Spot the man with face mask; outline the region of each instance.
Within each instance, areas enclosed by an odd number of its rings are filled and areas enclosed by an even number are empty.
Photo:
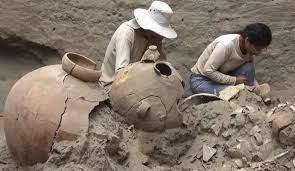
[[[100,82],[104,85],[107,85],[113,82],[118,71],[129,64],[135,62],[140,61],[144,53],[150,45],[155,45],[160,53],[160,59],[165,60],[166,58],[162,50],[162,42],[163,38],[173,39],[177,37],[177,33],[174,31],[170,25],[170,19],[173,13],[169,5],[163,2],[159,1],[154,1],[148,9],[135,9],[134,14],[135,18],[122,24],[115,32],[111,39],[106,51],[104,60],[102,66],[102,74],[100,78]]]
[[[190,86],[193,93],[209,93],[218,95],[220,91],[231,85],[235,85],[243,83],[249,86],[258,86],[255,77],[254,59],[262,50],[267,48],[272,40],[272,34],[270,29],[267,25],[260,23],[254,23],[248,25],[242,30],[234,34],[229,34],[218,37],[211,43],[206,48],[198,59],[197,63],[191,68],[192,73],[190,79]]]

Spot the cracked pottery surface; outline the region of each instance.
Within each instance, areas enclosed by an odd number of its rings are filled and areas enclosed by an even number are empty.
[[[138,62],[128,66],[121,70],[119,72],[115,80],[112,85],[110,92],[110,97],[111,103],[115,111],[117,111],[126,118],[129,123],[134,124],[135,127],[147,131],[159,131],[180,126],[182,121],[181,113],[177,110],[177,105],[184,92],[182,79],[175,69],[168,62],[146,63]],[[159,66],[158,70],[155,66]]]
[[[106,100],[107,96],[102,88],[94,83],[86,83],[74,77],[63,71],[61,65],[52,65],[43,67],[29,73],[16,82],[12,88],[7,98],[4,110],[5,116],[4,128],[9,149],[13,156],[20,165],[29,165],[46,161],[53,145],[56,141],[67,140],[75,140],[81,133],[87,131],[89,122],[88,115],[99,102]]]

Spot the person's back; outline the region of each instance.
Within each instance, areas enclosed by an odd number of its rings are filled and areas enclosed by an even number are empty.
[[[111,39],[106,51],[105,56],[102,67],[102,74],[99,80],[106,83],[113,82],[116,72],[127,64],[131,62],[139,61],[144,52],[147,48],[148,44],[148,40],[139,32],[135,30],[141,27],[137,24],[134,18],[132,20],[125,22],[118,27]]]
[[[133,62],[139,61],[144,53],[147,49],[149,45],[153,45],[157,46],[160,53],[160,57],[164,59],[164,55],[162,49],[162,41],[164,37],[167,38],[172,39],[177,37],[176,32],[171,28],[170,24],[170,19],[173,13],[171,8],[165,3],[160,1],[154,1],[148,10],[144,9],[135,9],[134,12],[135,19],[129,21],[124,23],[117,29],[112,38],[107,48],[101,71],[103,72],[100,78],[100,82],[104,85],[110,84],[115,78],[116,73],[122,68]]]

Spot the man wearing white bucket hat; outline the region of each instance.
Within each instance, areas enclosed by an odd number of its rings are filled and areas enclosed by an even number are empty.
[[[170,19],[172,16],[173,12],[169,5],[163,2],[159,1],[154,1],[148,9],[141,9],[139,8],[134,10],[134,14],[135,18],[124,23],[120,25],[113,35],[109,44],[106,51],[104,60],[102,66],[102,74],[99,81],[105,85],[112,83],[118,70],[126,66],[130,63],[140,61],[144,53],[150,45],[156,45],[160,53],[160,59],[165,61],[165,56],[162,50],[162,42],[163,38],[173,39],[177,37],[177,33],[174,31],[170,25]]]

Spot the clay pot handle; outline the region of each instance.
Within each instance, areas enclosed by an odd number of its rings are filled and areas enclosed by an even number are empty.
[[[147,114],[147,112],[151,107],[151,106],[147,101],[143,100],[142,102],[141,100],[141,103],[138,107],[136,111],[137,114],[139,118],[145,118]]]

